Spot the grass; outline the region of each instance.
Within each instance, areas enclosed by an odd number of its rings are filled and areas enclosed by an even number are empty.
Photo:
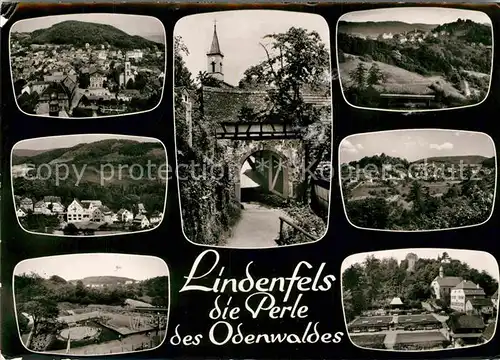
[[[359,63],[363,63],[368,70],[374,64],[378,65],[382,73],[386,75],[386,79],[384,83],[378,86],[377,90],[382,92],[404,94],[427,95],[435,93],[428,87],[437,82],[439,82],[444,91],[455,98],[465,99],[459,90],[441,76],[425,76],[391,65],[382,62],[374,61],[362,61],[359,56],[345,54],[345,62],[340,63],[340,73],[343,87],[348,87],[352,85],[352,81],[349,74],[351,71],[355,70]]]

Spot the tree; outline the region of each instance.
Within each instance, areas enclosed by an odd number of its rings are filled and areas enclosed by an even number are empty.
[[[349,75],[353,82],[355,87],[362,89],[366,86],[366,81],[367,71],[363,62],[360,62],[356,68],[349,73]]]
[[[379,67],[376,63],[371,66],[369,71],[368,73],[368,77],[366,81],[369,86],[373,86],[378,84],[379,82],[383,80],[384,76]]]
[[[268,95],[266,99],[269,111],[265,114],[260,114],[261,118],[289,123],[299,129],[303,137],[307,138],[309,155],[312,160],[306,165],[309,173],[314,173],[321,160],[331,147],[331,138],[326,127],[331,128],[330,113],[324,108],[317,107],[305,102],[303,97],[304,93],[313,90],[330,94],[330,64],[328,51],[317,32],[295,27],[292,27],[283,33],[268,34],[263,38],[271,42],[267,46],[260,44],[266,56],[266,60],[246,70],[244,76],[239,85],[243,88],[251,88],[252,86],[265,87]],[[304,199],[307,203],[309,195],[307,190],[311,187],[304,184]],[[310,129],[309,126],[324,121],[323,128]],[[318,130],[326,136],[321,137],[322,141],[318,141],[318,137],[313,135]]]
[[[81,73],[78,77],[78,83],[79,88],[86,89],[89,87],[90,83],[90,77],[88,73]]]
[[[197,80],[202,86],[215,87],[221,87],[223,84],[223,82],[217,79],[206,72],[204,72],[200,71],[197,76]]]
[[[26,313],[33,318],[33,325],[34,333],[38,334],[39,325],[45,322],[49,322],[55,320],[59,313],[57,305],[53,300],[43,297],[36,297],[31,300],[21,304],[21,311]]]
[[[182,87],[193,88],[193,82],[190,71],[186,68],[185,61],[184,62],[183,55],[189,56],[189,51],[186,45],[185,45],[181,36],[175,36],[174,41],[174,63],[175,83],[176,87],[184,86]]]
[[[89,109],[77,107],[72,110],[72,116],[75,117],[92,117],[93,115],[93,111],[90,109]]]
[[[73,223],[69,223],[63,230],[64,235],[75,235],[79,234],[79,230],[78,229]]]
[[[129,79],[126,84],[126,89],[133,89],[135,88],[135,84],[133,79]]]

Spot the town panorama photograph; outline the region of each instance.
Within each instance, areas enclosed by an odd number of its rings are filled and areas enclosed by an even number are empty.
[[[107,14],[93,14],[60,15],[21,20],[13,24],[10,34],[10,59],[15,98],[19,109],[27,114],[50,117],[97,117],[123,115],[152,110],[159,105],[163,92],[165,72],[165,56],[166,42],[163,24],[157,18],[135,15]]]

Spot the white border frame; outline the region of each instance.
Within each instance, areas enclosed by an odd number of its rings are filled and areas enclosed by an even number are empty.
[[[129,139],[131,140],[139,138],[152,140],[162,145],[165,152],[165,158],[167,169],[167,177],[165,187],[165,191],[163,213],[162,221],[156,226],[150,229],[127,232],[121,232],[114,234],[92,235],[62,235],[34,232],[26,229],[22,226],[18,216],[15,214],[16,219],[20,228],[27,233],[39,236],[48,236],[64,238],[92,238],[128,235],[130,235],[157,230],[162,224],[165,218],[168,193],[168,183],[169,181],[168,176],[169,170],[168,153],[165,144],[159,139],[151,137],[145,137],[133,135],[111,134],[95,133],[97,134],[86,133],[88,134],[80,134],[60,135],[32,138],[21,140],[14,144],[11,150],[10,159],[10,176],[12,197],[14,209],[14,214],[16,210],[14,187],[14,183],[12,175],[12,169],[13,165],[12,163],[14,150],[20,143],[27,142],[34,140],[67,137],[78,137],[88,135],[104,135],[112,137],[115,137],[120,140],[123,139]]]
[[[474,227],[483,225],[490,220],[494,213],[497,192],[498,178],[498,165],[497,163],[498,159],[496,147],[495,143],[492,137],[484,132],[463,130],[458,130],[434,128],[420,128],[416,129],[403,129],[379,131],[353,134],[346,136],[340,141],[338,151],[338,158],[339,184],[342,203],[343,204],[344,214],[349,224],[355,228],[363,230],[387,232],[408,233],[415,233],[432,232],[454,230]],[[439,229],[413,230],[398,230],[386,229],[366,228],[355,225],[352,223],[347,214],[346,205],[342,188],[342,181],[341,170],[342,164],[340,159],[341,155],[341,147],[342,143],[349,138],[361,135],[368,136],[372,134],[395,132],[406,132],[408,131],[440,131],[457,132],[465,134],[480,134],[486,136],[491,141],[495,153],[494,157],[495,161],[495,188],[493,196],[493,201],[490,214],[488,218],[484,222],[472,225],[469,225],[458,227]]]
[[[22,260],[15,265],[12,275],[12,292],[15,316],[18,338],[24,348],[29,352],[33,354],[60,356],[85,357],[95,357],[122,356],[126,354],[132,354],[145,352],[158,349],[164,344],[167,338],[169,325],[169,321],[171,313],[171,299],[172,295],[171,286],[171,277],[170,270],[167,263],[162,258],[150,255],[127,254],[123,253],[79,253],[75,254],[63,254],[39,257]],[[16,269],[21,263],[36,259],[42,259],[59,257],[80,256],[86,256],[90,257],[93,255],[117,255],[124,256],[122,255],[137,257],[157,259],[161,260],[164,263],[167,270],[168,286],[168,310],[166,322],[165,336],[161,342],[157,347],[150,349],[109,354],[67,354],[48,352],[39,352],[28,349],[22,340],[19,326],[18,315],[15,292],[15,283]]]
[[[486,256],[489,256],[493,258],[497,264],[498,273],[500,274],[500,268],[497,260],[494,255],[488,252],[479,250],[460,249],[440,248],[403,248],[399,249],[381,250],[376,251],[356,253],[348,256],[342,261],[340,278],[341,284],[341,299],[344,322],[348,338],[352,345],[360,349],[374,351],[400,353],[432,353],[444,351],[449,351],[466,349],[478,347],[486,345],[493,340],[498,328],[499,313],[497,308],[497,316],[495,322],[495,329],[493,334],[489,340],[482,344],[471,345],[459,348],[443,349],[417,350],[401,350],[379,349],[359,346],[352,341],[348,327],[346,316],[345,315],[344,300],[343,274],[346,270],[344,267],[344,262],[351,256],[364,254],[367,256],[382,252],[398,250],[400,251],[405,250],[409,252],[416,252],[424,250],[434,250],[438,252],[446,252],[451,250],[455,251],[472,252]]]
[[[55,119],[97,119],[110,118],[114,117],[119,118],[126,116],[142,114],[150,112],[159,107],[162,103],[165,91],[167,66],[167,40],[165,27],[161,21],[156,17],[148,15],[125,14],[119,13],[83,13],[81,14],[75,13],[70,14],[52,15],[33,17],[16,21],[9,29],[9,61],[10,79],[11,81],[14,101],[19,111],[25,115],[28,116],[40,118]],[[17,23],[43,18],[58,17],[66,16],[67,15],[81,15],[83,18],[86,15],[107,15],[111,16],[115,15],[135,17],[140,17],[153,19],[161,24],[164,34],[165,45],[164,54],[165,58],[164,75],[161,96],[157,105],[151,109],[142,111],[115,115],[108,115],[92,117],[59,117],[47,115],[29,114],[22,110],[18,104],[15,92],[12,68],[11,49],[11,36],[12,30]]]
[[[337,21],[336,28],[336,36],[335,43],[337,66],[339,77],[340,89],[345,103],[356,109],[374,111],[401,113],[409,114],[420,113],[444,111],[455,110],[478,106],[487,100],[491,91],[494,68],[494,52],[495,48],[494,41],[494,25],[489,15],[482,11],[478,10],[473,10],[458,8],[450,8],[453,10],[460,10],[485,14],[484,15],[488,18],[491,30],[491,39],[492,43],[491,54],[492,54],[491,61],[491,68],[489,78],[489,86],[488,91],[483,99],[479,102],[475,104],[439,109],[428,109],[414,110],[410,109],[406,110],[391,109],[375,108],[365,107],[354,105],[348,102],[344,94],[344,88],[342,84],[342,79],[339,60],[338,37],[338,29],[339,23],[345,15],[346,15],[361,11],[380,10],[388,10],[397,8],[416,9],[427,9],[431,11],[436,8],[445,8],[436,3],[435,6],[422,6],[400,7],[396,6],[390,7],[383,7],[372,9],[353,11],[342,14]]]
[[[330,106],[331,118],[331,154],[330,165],[331,167],[328,212],[325,233],[316,240],[304,243],[270,247],[232,247],[217,245],[212,245],[195,243],[186,236],[184,229],[184,220],[182,214],[182,204],[181,200],[182,194],[180,190],[180,183],[178,171],[178,166],[177,127],[175,119],[175,53],[172,54],[173,64],[173,69],[172,86],[174,90],[174,95],[172,99],[174,114],[173,118],[174,122],[174,128],[175,132],[174,137],[176,168],[175,172],[177,183],[179,206],[182,232],[185,239],[194,245],[206,248],[226,249],[237,250],[275,249],[288,248],[298,246],[309,245],[321,241],[328,233],[330,224],[331,202],[334,179],[333,154],[334,148],[333,144],[334,138],[334,128],[333,123],[334,119],[333,96],[332,50],[331,47],[329,51],[330,73],[330,90],[331,102]],[[283,10],[265,9],[243,9],[241,10],[225,10],[203,13],[188,15],[177,20],[176,25],[185,18],[198,15],[213,16],[218,13],[237,12],[268,12],[293,13],[311,16],[315,16],[324,22],[328,31],[329,37],[331,37],[330,29],[327,21],[322,15],[314,13]],[[179,34],[177,34],[174,26],[173,38]]]

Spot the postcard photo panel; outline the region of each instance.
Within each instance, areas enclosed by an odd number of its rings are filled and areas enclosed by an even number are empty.
[[[166,39],[165,30],[161,21],[154,17],[134,15],[87,13],[51,16],[20,20],[12,25],[10,33],[10,56],[13,87],[18,108],[23,112],[30,115],[48,117],[99,117],[124,115],[149,111],[157,107],[162,99],[166,64]]]
[[[346,137],[341,141],[339,149],[339,168],[342,196],[346,215],[349,222],[356,227],[366,229],[392,231],[420,231],[447,230],[480,225],[486,223],[492,217],[495,202],[497,173],[495,144],[490,136],[484,133],[467,131],[435,129],[410,129],[357,134]]]
[[[166,336],[169,306],[169,270],[166,263],[158,257],[107,253],[89,253],[51,256],[24,260],[16,265],[13,276],[14,301],[19,334],[24,347],[31,352],[58,355],[106,355],[151,350],[160,346]]]
[[[193,15],[182,18],[175,25],[175,116],[178,176],[184,235],[194,244],[238,248],[267,248],[316,242],[327,232],[330,194],[331,144],[332,130],[329,30],[327,22],[320,15],[270,10],[237,10]]]
[[[341,86],[345,100],[352,106],[360,108],[399,111],[429,111],[456,108],[477,105],[485,100],[489,93],[493,68],[493,27],[490,17],[481,11],[433,7],[400,7],[367,10],[351,12],[342,15],[337,24],[337,55]]]
[[[136,233],[155,229],[162,222],[165,209],[168,174],[166,149],[161,141],[153,138],[112,134],[84,134],[27,139],[14,144],[11,156],[11,171],[13,196],[16,215],[22,229],[31,233],[58,236],[105,236]]]
[[[401,249],[354,254],[346,258],[342,264],[342,293],[344,313],[349,336],[352,343],[360,348],[392,351],[429,351],[479,346],[488,343],[495,335],[498,316],[498,290],[499,272],[497,260],[489,253],[480,251],[430,248],[419,248],[415,249]]]

